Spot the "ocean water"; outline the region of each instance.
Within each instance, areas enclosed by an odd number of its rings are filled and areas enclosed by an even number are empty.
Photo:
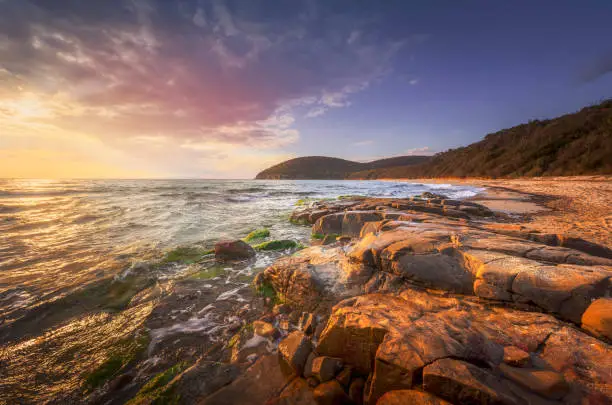
[[[153,304],[132,305],[119,311],[98,310],[96,290],[86,290],[89,285],[98,289],[104,279],[120,279],[136,269],[157,281],[157,290],[193,288],[197,295],[206,290],[218,289],[214,301],[218,307],[242,302],[238,292],[248,284],[248,277],[270,264],[285,252],[259,252],[255,262],[245,269],[214,268],[226,277],[215,281],[193,279],[188,283],[172,283],[194,268],[188,265],[146,266],[177,246],[211,247],[220,239],[241,238],[257,228],[269,227],[272,239],[292,239],[308,245],[310,241],[310,228],[289,223],[288,218],[299,199],[337,198],[342,195],[359,195],[389,197],[409,197],[428,191],[444,194],[451,198],[465,198],[476,194],[480,190],[467,186],[377,181],[169,180],[0,180],[0,350],[0,401],[19,398],[20,403],[37,403],[57,399],[63,392],[77,392],[80,375],[101,361],[121,339],[131,334],[147,322],[153,342],[178,334],[205,334],[220,330],[232,320],[211,305],[202,308],[182,307],[180,302],[165,305],[172,310],[156,324],[151,318],[155,308]],[[201,263],[195,271],[203,271],[205,265]],[[100,294],[101,300],[113,296]]]
[[[359,181],[161,180],[0,180],[0,319],[10,317],[12,312],[55,298],[106,274],[119,271],[121,266],[165,249],[192,244],[209,245],[220,239],[243,237],[251,231],[264,226],[270,228],[273,238],[307,241],[309,234],[304,228],[290,224],[287,217],[299,199],[335,198],[341,195],[356,195],[406,197],[428,191],[441,192],[452,198],[472,196],[478,191],[471,187],[440,184],[418,184],[403,182]]]

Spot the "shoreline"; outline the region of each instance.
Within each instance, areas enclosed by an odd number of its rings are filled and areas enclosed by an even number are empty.
[[[548,396],[537,387],[506,388],[519,383],[515,374],[545,371],[560,384],[551,403],[576,403],[581,397],[594,398],[594,405],[611,396],[605,366],[612,334],[605,326],[610,290],[612,253],[605,245],[559,232],[548,232],[545,224],[563,216],[564,197],[488,182],[481,194],[457,201],[432,193],[418,197],[353,197],[314,201],[295,207],[290,222],[310,227],[311,247],[288,250],[260,272],[252,272],[253,257],[226,260],[215,252],[205,254],[212,267],[204,266],[182,278],[140,285],[141,276],[147,279],[148,266],[138,266],[126,286],[135,285],[129,296],[117,296],[125,307],[119,311],[103,311],[100,318],[80,332],[84,335],[105,327],[108,319],[129,326],[123,339],[112,337],[111,351],[124,357],[118,369],[100,376],[112,357],[101,364],[88,357],[87,362],[99,364],[88,376],[88,396],[82,398],[74,375],[64,399],[85,402],[179,400],[212,405],[240,403],[267,404],[318,403],[328,395],[345,404],[391,405],[381,401],[385,395],[425,394],[457,404],[463,402],[449,395],[445,388],[428,386],[429,365],[461,375],[479,375],[478,380],[493,384],[483,391],[493,399]],[[234,247],[249,250],[242,240],[218,243],[220,248]],[[171,376],[152,393],[145,388],[163,375]],[[523,356],[520,363],[499,356],[507,351]],[[560,352],[578,356],[556,364]],[[67,305],[87,303],[79,295]],[[589,374],[576,377],[576,370],[589,369]],[[356,320],[352,327],[344,322],[348,318]],[[603,311],[590,308],[598,302]],[[474,185],[473,179],[460,184]],[[99,346],[96,355],[107,348]],[[585,214],[579,210],[570,215]]]

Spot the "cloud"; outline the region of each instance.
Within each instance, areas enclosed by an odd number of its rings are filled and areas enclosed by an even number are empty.
[[[409,82],[410,85],[415,85],[419,83],[419,79],[411,79]]]
[[[425,146],[427,147],[422,147],[409,149],[405,151],[405,155],[431,155],[435,154],[435,151],[431,149],[432,148]]]
[[[0,126],[4,130],[19,116],[21,130],[42,126],[52,128],[52,133],[79,134],[97,139],[109,148],[149,159],[159,158],[155,149],[159,142],[142,142],[147,139],[166,139],[167,152],[186,153],[185,145],[221,144],[262,149],[279,149],[297,141],[300,135],[294,123],[298,110],[304,109],[299,116],[317,117],[332,109],[350,107],[352,95],[363,90],[390,71],[391,62],[409,40],[410,33],[385,30],[384,16],[389,10],[368,6],[356,7],[349,13],[341,12],[327,3],[307,0],[276,4],[272,14],[267,7],[253,7],[250,1],[213,1],[119,0],[115,2],[44,2],[33,0],[9,0],[0,3]],[[135,142],[145,146],[130,150]],[[173,159],[163,158],[171,164],[177,164]]]
[[[364,146],[368,146],[374,144],[374,141],[372,140],[361,140],[363,141],[359,141],[352,144],[355,146],[361,147]]]

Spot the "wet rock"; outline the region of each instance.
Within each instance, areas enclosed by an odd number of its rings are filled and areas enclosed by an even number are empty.
[[[312,228],[312,233],[315,234],[325,235],[330,234],[335,234],[339,235],[342,234],[342,224],[344,217],[344,213],[334,213],[319,218],[314,224]]]
[[[305,334],[309,335],[313,334],[316,326],[316,322],[315,317],[312,313],[303,312],[299,322],[299,327]]]
[[[314,377],[310,377],[306,379],[308,384],[311,388],[317,387],[315,386],[319,385],[319,381]]]
[[[479,405],[484,404],[510,404],[517,403],[515,396],[499,379],[489,372],[474,365],[463,361],[450,359],[441,359],[423,368],[423,386],[424,390],[454,403]]]
[[[569,387],[563,376],[559,373],[553,371],[521,368],[512,367],[505,364],[501,364],[500,369],[507,378],[532,391],[544,397],[552,399],[562,399],[569,391]]]
[[[314,405],[315,403],[313,392],[307,381],[300,378],[294,378],[281,393],[279,397],[272,403],[275,405]],[[271,405],[269,401],[266,405]],[[251,403],[250,401],[245,403]]]
[[[313,369],[312,371],[313,364],[313,360],[317,357],[315,353],[311,352],[308,356],[307,360],[304,367],[303,375],[306,379],[313,376]]]
[[[528,367],[531,363],[531,359],[529,353],[515,346],[504,346],[503,361],[508,365],[516,367]]]
[[[247,243],[241,240],[234,240],[232,241],[222,241],[216,243],[214,249],[215,253],[215,257],[220,260],[236,260],[247,259],[255,256],[255,250]]]
[[[348,391],[350,399],[357,405],[363,405],[363,396],[365,384],[365,380],[362,378],[355,378],[351,383]]]
[[[326,326],[326,319],[322,319],[317,325],[314,332],[314,335],[313,335],[315,339],[319,339],[322,333]]]
[[[276,339],[280,337],[280,332],[272,324],[262,321],[258,320],[253,322],[253,329],[255,334],[269,339]]]
[[[302,375],[304,366],[312,349],[310,340],[300,331],[294,331],[279,343],[278,349],[282,358],[290,368],[296,375]]]
[[[312,366],[312,374],[321,382],[325,382],[330,380],[334,378],[338,372],[342,369],[342,360],[326,356],[321,356],[313,359]]]
[[[375,405],[451,405],[450,403],[429,393],[412,390],[396,390],[394,391],[390,391],[383,395]]]
[[[325,235],[321,241],[321,245],[329,245],[335,243],[337,240],[337,236],[335,235]]]
[[[318,385],[314,390],[314,399],[318,405],[351,405],[352,401],[344,391],[340,385],[336,380],[332,380]]]
[[[288,313],[292,312],[292,308],[289,304],[283,303],[285,304],[278,304],[274,306],[273,311],[276,314],[290,314]]]
[[[587,330],[596,336],[603,337],[612,340],[612,298],[599,298],[591,303],[582,316],[581,322],[583,328]]]
[[[331,213],[331,211],[329,210],[324,209],[322,210],[316,210],[312,211],[308,217],[308,219],[309,223],[313,224],[314,223],[320,218]]]
[[[109,384],[108,390],[112,392],[115,391],[119,391],[123,389],[133,381],[134,377],[132,374],[126,373],[119,376],[112,380]]]
[[[359,237],[363,226],[370,222],[376,222],[382,220],[383,218],[382,214],[378,211],[374,210],[368,211],[348,211],[344,213],[342,224],[342,230],[341,234],[346,236],[355,237]]]
[[[178,381],[177,392],[184,403],[199,403],[203,405],[227,405],[239,403],[264,403],[269,399],[277,396],[286,384],[286,380],[280,369],[276,355],[267,355],[255,362],[243,375],[239,375],[239,368],[234,366],[216,362],[206,362],[185,371]]]
[[[349,388],[353,372],[353,368],[349,366],[345,366],[336,377],[336,379],[343,387],[346,391]]]

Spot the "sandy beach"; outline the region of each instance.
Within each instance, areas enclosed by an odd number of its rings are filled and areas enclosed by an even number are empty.
[[[471,199],[494,210],[508,213],[512,219],[529,229],[547,233],[555,233],[580,238],[610,247],[612,246],[612,207],[610,203],[612,199],[612,176],[577,176],[575,177],[560,177],[517,179],[417,179],[405,180],[413,182],[473,185],[486,188],[485,192]]]

